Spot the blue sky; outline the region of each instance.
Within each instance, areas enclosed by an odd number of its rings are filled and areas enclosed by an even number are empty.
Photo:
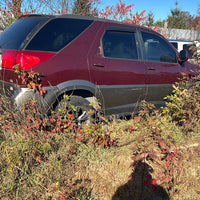
[[[122,3],[125,3],[126,6],[133,4],[134,4],[132,11],[134,13],[138,11],[138,13],[143,12],[141,11],[146,10],[146,13],[143,15],[145,16],[151,11],[153,12],[154,16],[154,20],[156,21],[161,19],[162,20],[167,19],[167,16],[170,15],[170,10],[175,8],[175,0],[122,0]],[[196,17],[197,13],[198,5],[200,5],[200,0],[177,0],[178,1],[178,8],[180,8],[182,12],[183,11],[188,11],[191,15],[195,15]],[[101,7],[105,8],[105,5],[117,5],[115,4],[119,2],[119,0],[100,0],[101,2]]]

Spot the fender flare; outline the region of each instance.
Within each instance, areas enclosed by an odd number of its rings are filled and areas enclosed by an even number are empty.
[[[80,91],[82,91],[88,94],[92,94],[87,96],[86,96],[88,101],[89,101],[93,102],[94,100],[95,99],[90,97],[95,97],[96,100],[97,98],[100,102],[101,103],[102,96],[100,90],[98,86],[88,81],[84,80],[70,80],[72,81],[67,81],[55,86],[44,87],[44,88],[46,91],[44,98],[47,103],[49,108],[45,108],[46,110],[50,110],[48,109],[55,106],[53,105],[56,104],[59,100],[60,97],[64,94],[73,94],[73,92]],[[80,96],[82,96],[81,94]]]

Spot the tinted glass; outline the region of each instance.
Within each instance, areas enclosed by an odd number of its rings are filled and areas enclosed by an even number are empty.
[[[146,56],[148,61],[164,62],[169,63],[177,63],[176,54],[172,48],[161,38],[156,35],[150,33],[144,32],[142,32],[142,35],[146,52]]]
[[[20,49],[21,46],[30,32],[42,21],[41,19],[31,18],[23,18],[18,20],[9,26],[4,32],[0,34],[0,48],[5,49],[16,49],[16,50]]]
[[[68,44],[74,39],[89,26],[92,22],[91,20],[68,19],[57,18],[59,19],[53,19],[42,28],[31,41],[26,48],[26,50],[30,50],[49,51],[58,51],[60,50]]]
[[[102,41],[103,49],[103,53],[105,57],[115,58],[132,59],[138,59],[137,48],[135,38],[135,33],[125,32],[107,31],[104,35]]]

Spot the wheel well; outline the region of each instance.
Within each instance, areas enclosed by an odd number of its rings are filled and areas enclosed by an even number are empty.
[[[64,95],[68,95],[69,96],[74,95],[84,97],[82,98],[92,97],[94,96],[92,92],[85,90],[75,90],[71,91],[67,91],[59,95],[56,100],[54,104],[53,105],[52,109],[54,110],[58,104],[63,98]]]

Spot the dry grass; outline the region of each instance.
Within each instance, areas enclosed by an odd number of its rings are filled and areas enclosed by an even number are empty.
[[[2,114],[0,118],[1,125],[0,138],[0,200],[20,199],[69,200],[152,200],[176,200],[180,199],[185,200],[196,200],[200,199],[200,139],[199,132],[200,128],[198,116],[190,117],[188,121],[184,121],[185,126],[181,126],[175,121],[173,121],[171,116],[154,110],[151,105],[145,104],[137,116],[129,120],[123,120],[115,119],[111,122],[107,124],[98,124],[94,126],[89,126],[80,130],[75,127],[71,118],[64,121],[59,118],[42,119],[34,107],[29,108],[25,107],[22,113],[16,113],[2,100]],[[108,141],[116,141],[117,145],[108,146]],[[110,147],[109,149],[102,147]],[[192,129],[190,123],[192,122]]]
[[[112,131],[112,135],[118,140],[118,146],[108,149],[96,148],[91,145],[87,144],[76,143],[64,134],[49,134],[47,138],[46,133],[38,132],[39,136],[32,138],[20,132],[6,131],[1,132],[1,163],[0,167],[1,171],[0,175],[1,183],[0,187],[1,199],[58,199],[62,193],[66,199],[92,199],[96,200],[139,199],[174,199],[196,200],[200,198],[200,161],[199,157],[200,153],[199,146],[200,138],[198,132],[192,132],[188,135],[181,133],[181,130],[173,123],[168,122],[165,118],[161,119],[156,117],[153,124],[148,124],[151,122],[128,120],[117,120],[108,125],[102,125],[107,131],[108,127]],[[143,159],[144,166],[138,169],[143,170],[152,175],[157,181],[157,192],[153,193],[150,187],[143,185],[142,172],[138,172],[138,177],[135,181],[131,175],[136,168],[132,165],[133,161],[131,157],[141,155],[145,152],[149,152],[153,149],[156,152],[158,157],[162,155],[159,151],[158,144],[152,134],[152,127],[159,127],[159,132],[166,144],[174,144],[179,152],[179,156],[172,162],[173,177],[169,177],[173,180],[168,183],[162,182],[162,178],[166,173],[166,160],[150,159]],[[31,155],[33,149],[37,155],[41,155],[41,162],[36,161],[36,156]],[[130,127],[135,127],[135,130],[130,132]]]

